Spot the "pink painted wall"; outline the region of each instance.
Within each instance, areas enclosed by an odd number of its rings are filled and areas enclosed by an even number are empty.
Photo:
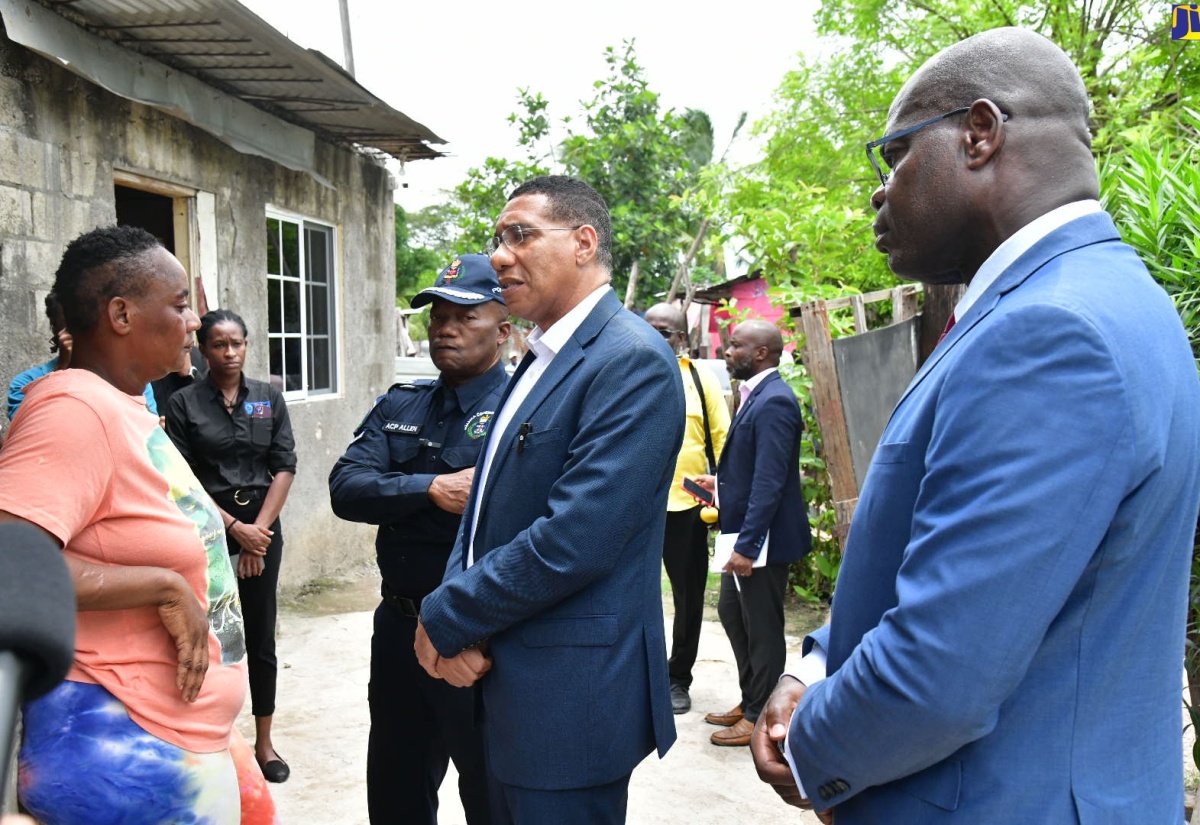
[[[784,309],[772,304],[767,294],[769,283],[762,277],[732,285],[732,294],[736,301],[735,307],[739,317],[753,317],[774,323],[784,315]],[[715,306],[710,316],[709,335],[710,339],[709,352],[705,357],[722,358],[719,327],[719,321],[729,319],[730,313],[726,310]]]

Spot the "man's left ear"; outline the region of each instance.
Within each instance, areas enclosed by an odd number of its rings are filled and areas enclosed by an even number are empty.
[[[107,315],[110,325],[117,335],[126,335],[131,331],[130,320],[130,313],[131,307],[125,298],[118,296],[111,299],[107,306]]]
[[[583,224],[576,232],[576,251],[575,255],[577,265],[582,266],[592,261],[596,256],[598,245],[598,235],[594,227],[588,224]]]
[[[966,129],[963,136],[966,143],[968,169],[974,170],[981,168],[991,161],[1000,150],[1005,140],[1005,116],[994,102],[985,98],[974,101],[966,115]]]

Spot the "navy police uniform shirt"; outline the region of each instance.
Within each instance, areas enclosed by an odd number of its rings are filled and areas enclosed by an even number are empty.
[[[377,560],[384,582],[394,594],[420,599],[440,584],[462,515],[441,510],[427,496],[434,476],[475,466],[509,376],[499,363],[487,372],[458,387],[448,387],[440,380],[395,384],[377,402],[355,432],[354,438],[331,472],[329,481],[332,509],[342,519],[380,525],[376,539]]]

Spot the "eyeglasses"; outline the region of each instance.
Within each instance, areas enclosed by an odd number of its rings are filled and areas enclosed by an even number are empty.
[[[531,233],[549,231],[573,231],[579,229],[583,224],[570,227],[531,227],[515,224],[509,226],[488,240],[486,247],[486,254],[491,258],[499,249],[502,244],[510,250],[514,250],[525,242]]]
[[[890,175],[883,172],[883,165],[892,168],[885,155],[881,152],[876,152],[877,148],[900,138],[905,137],[948,118],[970,111],[970,106],[958,108],[939,116],[867,143],[866,150],[868,158],[882,185],[886,187]],[[1002,120],[1007,121],[1010,116],[1006,113],[1002,113]]]
[[[664,339],[669,339],[678,334],[682,334],[683,330],[678,330],[666,328],[660,329],[656,328],[657,330]]]

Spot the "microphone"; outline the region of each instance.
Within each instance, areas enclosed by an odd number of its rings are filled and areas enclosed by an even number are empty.
[[[45,532],[30,523],[0,523],[0,810],[4,810],[4,799],[15,737],[17,714],[21,704],[46,694],[64,679],[73,663],[75,642],[75,596],[73,584],[61,550]]]

